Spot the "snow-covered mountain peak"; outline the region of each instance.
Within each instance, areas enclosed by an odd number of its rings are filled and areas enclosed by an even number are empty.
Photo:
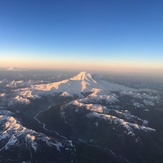
[[[154,101],[158,100],[158,97],[148,95],[143,92],[147,90],[130,88],[123,85],[121,85],[98,79],[97,81],[93,78],[91,74],[87,72],[80,72],[79,74],[71,78],[64,80],[56,82],[44,84],[35,84],[35,83],[26,87],[15,90],[15,94],[13,98],[12,99],[13,101],[10,105],[13,103],[18,102],[29,104],[31,98],[40,98],[41,96],[50,95],[54,95],[60,93],[60,96],[70,97],[74,97],[74,95],[76,95],[86,102],[94,101],[99,102],[104,101],[107,103],[119,102],[118,97],[119,96],[129,96],[136,97],[134,98],[145,100],[142,102],[148,105],[154,105]],[[115,92],[119,95],[115,96]],[[85,96],[86,94],[90,94],[86,97]],[[82,97],[84,96],[85,98]]]
[[[93,78],[91,74],[87,72],[83,71],[84,72],[81,72],[77,75],[69,79],[72,80],[80,80],[91,81],[96,82]]]

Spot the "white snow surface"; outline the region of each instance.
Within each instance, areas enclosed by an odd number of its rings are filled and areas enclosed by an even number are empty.
[[[115,91],[127,90],[130,91],[135,91],[134,89],[123,86],[116,84],[108,83],[110,82],[100,81],[98,82],[94,80],[91,74],[86,72],[81,72],[76,76],[69,79],[64,80],[57,82],[46,84],[44,84],[32,85],[30,88],[20,89],[20,93],[26,97],[30,97],[30,96],[35,95],[53,94],[54,93],[67,92],[67,94],[74,95],[72,94],[78,95],[82,97],[83,96],[81,93],[91,92],[95,94],[97,94],[97,92],[101,92],[105,90],[105,94],[106,92]],[[29,90],[31,93],[31,95],[29,96]],[[28,95],[26,95],[26,90],[28,93]],[[92,95],[93,97],[93,94]]]
[[[122,95],[128,95],[132,96],[136,98],[140,98],[150,100],[150,99],[155,100],[159,97],[153,97],[142,93],[142,89],[137,89],[131,88],[121,85],[104,81],[99,79],[96,81],[90,73],[86,72],[80,72],[79,74],[69,79],[64,80],[52,83],[44,84],[33,84],[28,87],[19,89],[17,89],[15,95],[14,100],[16,100],[23,103],[28,103],[30,98],[39,98],[44,95],[54,95],[57,93],[61,93],[61,96],[65,96],[65,97],[69,96],[72,97],[76,95],[86,101],[98,101],[105,100],[107,104],[108,103],[111,103],[118,102],[118,98],[116,96],[113,92],[118,92]],[[90,94],[85,98],[86,93]]]

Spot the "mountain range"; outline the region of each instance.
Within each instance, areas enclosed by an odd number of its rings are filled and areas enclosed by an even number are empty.
[[[161,159],[161,149],[159,152],[155,151],[155,145],[150,142],[153,138],[157,139],[156,129],[150,125],[150,121],[142,116],[147,114],[153,106],[158,105],[160,98],[156,90],[131,88],[126,86],[102,80],[96,75],[93,75],[87,72],[81,72],[75,76],[61,81],[43,84],[42,82],[22,81],[12,81],[5,86],[12,92],[0,94],[0,96],[4,102],[6,101],[8,108],[1,108],[0,113],[1,122],[0,135],[0,160],[4,162],[6,155],[8,160],[12,159],[16,161],[27,161],[38,162],[44,159],[50,162],[81,162],[105,162],[144,162],[144,158],[151,153]],[[141,109],[141,114],[135,112],[135,109]],[[153,158],[149,157],[147,160],[152,163]],[[90,148],[93,152],[89,155]],[[152,150],[148,152],[148,146]],[[43,108],[44,105],[49,107]],[[38,158],[41,153],[42,157]],[[14,156],[10,153],[14,152]],[[99,153],[99,159],[97,153]]]

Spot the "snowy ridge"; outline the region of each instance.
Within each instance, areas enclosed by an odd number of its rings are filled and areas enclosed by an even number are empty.
[[[59,142],[53,139],[52,139],[41,133],[38,133],[30,129],[28,129],[25,127],[23,127],[19,120],[13,117],[13,113],[5,110],[0,110],[0,123],[1,127],[0,132],[0,140],[1,144],[0,147],[0,151],[9,149],[9,148],[22,146],[26,147],[27,143],[28,145],[27,149],[28,148],[32,148],[36,152],[39,146],[37,143],[38,140],[42,142],[46,143],[47,146],[53,147],[57,150],[61,150],[60,149],[62,146],[63,145]]]
[[[117,127],[121,126],[125,129],[125,133],[129,135],[134,136],[136,135],[135,131],[137,130],[147,132],[155,132],[155,129],[148,127],[147,126],[149,122],[131,114],[128,110],[122,111],[121,111],[114,109],[108,109],[107,107],[97,104],[86,104],[79,101],[81,100],[75,100],[71,102],[70,102],[64,106],[64,109],[70,108],[75,108],[75,112],[78,112],[81,108],[91,111],[86,116],[90,118],[97,118],[102,119],[108,121],[111,125],[112,123]],[[62,114],[65,115],[64,110]],[[74,106],[76,107],[71,107]]]
[[[146,132],[155,132],[155,129],[148,127],[143,126],[136,124],[125,121],[124,119],[118,118],[115,116],[110,115],[106,114],[99,114],[95,112],[94,112],[87,114],[87,117],[93,118],[95,117],[101,119],[105,119],[103,120],[109,121],[110,124],[114,123],[117,126],[121,126],[125,129],[125,133],[129,135],[134,136],[136,135],[134,130],[138,130]]]
[[[12,81],[6,85],[6,87],[15,88],[19,88],[20,86],[20,88],[24,87],[28,87],[35,84],[42,83],[42,81],[37,81],[37,82],[29,80],[30,81],[25,81],[21,80],[17,81],[14,80]]]

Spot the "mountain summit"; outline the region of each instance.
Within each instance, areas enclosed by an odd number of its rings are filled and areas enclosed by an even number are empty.
[[[71,78],[64,80],[56,82],[45,84],[34,84],[29,87],[24,88],[20,89],[17,90],[14,98],[13,99],[18,102],[27,103],[29,103],[31,98],[40,98],[41,96],[52,95],[60,94],[60,96],[67,97],[72,97],[77,96],[81,98],[86,98],[83,100],[90,101],[104,101],[107,102],[105,103],[118,101],[118,99],[115,95],[114,93],[116,92],[122,96],[123,95],[127,95],[139,98],[140,99],[145,99],[145,103],[149,103],[150,100],[151,102],[152,97],[142,94],[143,90],[141,89],[136,89],[113,83],[107,82],[109,81],[104,81],[99,79],[98,81],[94,80],[94,79],[90,73],[84,71]],[[90,94],[86,97],[85,96],[86,94]]]
[[[72,80],[79,80],[92,81],[96,83],[96,81],[95,81],[90,73],[84,71],[82,72],[81,72],[77,75],[69,79]]]

